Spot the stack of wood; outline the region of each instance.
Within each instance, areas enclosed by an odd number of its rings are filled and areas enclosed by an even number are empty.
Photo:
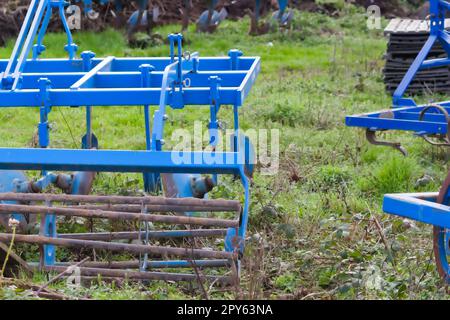
[[[386,90],[393,94],[405,74],[429,36],[429,20],[424,20],[402,19],[397,18],[390,21],[384,32],[388,39],[387,52],[385,56],[386,63],[383,71]],[[409,87],[406,93],[410,95],[430,94],[435,93],[450,93],[450,71],[447,65],[442,67],[422,70],[418,72]],[[428,59],[441,58],[446,56],[445,51],[437,41],[428,55]],[[445,25],[447,29],[450,25],[450,19],[445,19]]]

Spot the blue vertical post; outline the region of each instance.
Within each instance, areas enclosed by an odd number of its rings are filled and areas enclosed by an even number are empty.
[[[210,97],[211,102],[210,103],[210,122],[208,126],[209,131],[210,135],[210,142],[209,142],[211,146],[216,147],[219,142],[219,123],[217,117],[217,115],[220,109],[220,98],[219,91],[221,79],[217,76],[213,76],[209,78],[211,90]],[[218,175],[214,173],[213,178],[214,183],[217,184],[218,182]]]
[[[209,131],[210,135],[210,142],[209,140],[210,145],[214,147],[218,145],[219,139],[218,133],[219,125],[217,117],[220,107],[220,98],[219,93],[220,83],[221,79],[217,76],[211,76],[209,79],[211,89],[210,90],[210,122],[208,126]]]
[[[233,49],[228,52],[228,56],[230,57],[230,70],[235,71],[235,70],[239,70],[239,56],[240,58],[243,54],[240,50],[234,49]]]
[[[51,81],[45,78],[38,79],[40,106],[40,120],[38,128],[39,140],[39,144],[40,148],[47,148],[49,145],[49,130],[48,115],[51,110],[51,103],[49,91],[51,87]],[[44,236],[51,237],[56,237],[56,216],[52,214],[46,214],[43,219],[42,224],[43,224],[41,232]],[[42,262],[46,265],[55,265],[55,259],[56,249],[54,245],[43,245],[43,253]],[[44,170],[41,175],[45,176],[47,174]]]
[[[239,147],[238,141],[239,127],[239,118],[238,109],[239,109],[237,105],[234,105],[233,109],[234,117],[234,127],[235,133],[233,137],[234,142],[233,140],[234,151],[237,152]],[[239,58],[243,55],[242,51],[235,49],[233,49],[228,52],[228,56],[230,57],[230,70],[234,71],[239,69]]]
[[[182,47],[182,43],[183,37],[181,34],[177,34],[176,38],[178,49],[178,83],[180,91],[181,93],[183,90],[183,83],[182,64],[183,56]]]
[[[236,152],[240,151],[239,150],[238,138],[239,132],[239,107],[236,105],[234,105],[233,108],[234,127],[233,144],[233,150]]]
[[[56,238],[56,215],[50,213],[51,208],[51,203],[45,203],[49,207],[49,211],[44,217],[44,230],[43,235],[46,237]],[[49,266],[56,264],[56,247],[53,245],[44,245],[43,251],[44,255],[43,259],[44,265]]]
[[[90,149],[93,147],[92,142],[92,106],[86,106],[86,130],[85,141],[82,142],[82,148],[86,149]],[[88,72],[91,70],[92,66],[92,60],[95,56],[95,53],[94,53],[90,51],[86,51],[82,52],[81,57],[83,61],[83,70],[84,72]]]
[[[286,10],[288,4],[288,0],[278,0],[279,8],[278,19],[280,22]]]
[[[155,67],[149,64],[144,64],[139,67],[141,74],[141,85],[143,88],[150,87],[151,83],[151,72],[155,70]],[[146,150],[151,150],[152,148],[151,139],[150,106],[145,104],[144,109],[145,126],[146,144]],[[157,175],[150,173],[143,173],[144,185],[144,190],[147,192],[155,192],[157,189]]]

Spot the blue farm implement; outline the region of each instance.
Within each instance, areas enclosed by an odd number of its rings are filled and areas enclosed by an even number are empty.
[[[382,145],[394,147],[406,155],[406,151],[399,143],[376,140],[376,133],[391,130],[411,131],[417,136],[434,145],[449,147],[450,143],[449,123],[450,101],[421,105],[417,105],[413,99],[404,97],[405,93],[418,71],[443,66],[450,65],[450,34],[445,29],[445,17],[450,8],[450,3],[442,0],[430,0],[430,9],[429,22],[430,28],[429,37],[403,78],[393,95],[393,106],[389,109],[363,114],[346,116],[346,125],[365,128],[368,141],[376,145]],[[450,228],[450,175],[445,180],[439,193],[401,194],[391,194],[385,195],[383,203],[383,210],[388,213],[404,217],[433,225],[434,229],[433,235],[435,260],[439,273],[446,283],[450,283],[448,259],[450,252],[449,242]],[[447,57],[434,59],[427,59],[428,54],[435,43],[439,43],[446,52]]]
[[[278,9],[272,15],[269,20],[265,21],[261,21],[261,12],[265,9],[267,5],[271,5],[265,0],[255,0],[255,3],[253,11],[251,14],[251,18],[250,35],[259,35],[264,34],[272,30],[272,31],[278,28],[288,28],[294,16],[294,12],[288,9],[289,0],[278,0]]]
[[[170,56],[166,58],[96,58],[94,53],[87,51],[77,58],[78,47],[73,40],[64,15],[65,0],[32,0],[19,36],[9,60],[0,60],[0,108],[24,108],[32,112],[38,107],[39,115],[37,148],[1,148],[0,153],[0,211],[4,227],[8,230],[8,222],[19,222],[19,234],[15,234],[15,242],[34,243],[40,246],[41,257],[39,262],[29,262],[30,267],[50,271],[62,271],[73,262],[60,260],[56,247],[77,248],[79,254],[86,254],[86,250],[106,250],[125,254],[135,260],[117,262],[97,260],[84,263],[80,270],[82,276],[124,277],[140,280],[175,280],[198,281],[205,279],[221,282],[234,282],[240,270],[240,260],[243,254],[249,212],[250,182],[254,161],[251,143],[239,130],[239,110],[250,91],[260,70],[260,58],[246,57],[239,51],[232,49],[226,57],[203,58],[197,53],[182,52],[182,34],[170,34]],[[217,143],[220,128],[219,111],[230,110],[234,120],[234,131],[231,151],[164,151],[164,136],[168,107],[181,112],[187,106],[206,106],[210,117],[208,128],[212,147]],[[141,151],[121,150],[103,150],[92,128],[92,115],[97,105],[120,109],[144,106],[142,136],[146,143],[146,149]],[[86,134],[81,140],[81,149],[51,149],[49,121],[53,109],[66,106],[85,109]],[[162,193],[166,196],[100,196],[90,195],[97,172],[142,173],[146,193]],[[44,38],[49,20],[54,12],[58,12],[67,35],[67,43],[64,48],[68,55],[65,59],[40,59],[45,49]],[[61,217],[76,217],[90,221],[99,219],[123,222],[130,230],[104,229],[100,232],[78,233],[58,233]],[[208,200],[208,194],[220,181],[221,175],[231,175],[241,180],[243,202],[231,200]],[[27,170],[40,171],[41,177],[36,180],[28,179]],[[11,241],[13,234],[7,232],[0,234],[0,242]],[[49,187],[62,192],[47,194]],[[152,271],[168,267],[168,272]],[[210,271],[213,267],[223,271]],[[177,267],[184,272],[174,272]]]
[[[251,19],[250,35],[258,35],[263,34],[275,29],[277,26],[281,28],[288,28],[293,18],[293,11],[289,10],[288,9],[289,0],[278,0],[278,10],[274,12],[268,21],[261,22],[261,13],[271,6],[271,2],[267,0],[254,0],[254,4],[253,8],[247,8],[242,11],[250,13]],[[207,0],[208,4],[208,9],[202,12],[196,22],[197,31],[202,32],[215,32],[221,22],[227,19],[228,13],[224,5],[219,11],[220,4],[219,0]],[[192,0],[183,0],[183,31],[188,28],[191,12],[194,10]],[[232,5],[237,5],[239,1],[232,1]]]

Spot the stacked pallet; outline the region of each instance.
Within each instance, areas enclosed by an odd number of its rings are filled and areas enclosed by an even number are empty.
[[[392,94],[395,90],[427,39],[429,34],[429,20],[423,20],[401,19],[397,18],[391,20],[383,32],[388,38],[387,52],[385,57],[386,61],[385,67],[383,71],[384,75],[384,81],[386,85],[386,90]],[[415,94],[450,93],[450,70],[447,65],[442,67],[424,70],[418,72],[407,90],[407,94]],[[428,59],[446,57],[445,51],[437,41],[428,55]],[[445,25],[447,29],[450,25],[450,19],[445,19]]]

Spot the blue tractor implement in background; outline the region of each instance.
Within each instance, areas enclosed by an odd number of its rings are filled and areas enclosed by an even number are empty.
[[[268,21],[261,21],[261,12],[264,6],[267,5],[267,0],[255,0],[255,5],[253,10],[250,14],[251,18],[250,35],[261,35],[269,32],[270,31],[274,31],[279,28],[289,28],[289,27],[294,16],[294,12],[288,9],[289,0],[278,0],[278,10],[274,12],[271,17]]]
[[[144,29],[149,32],[153,24],[157,22],[158,18],[158,7],[154,7],[151,14],[148,9],[149,0],[135,0],[134,2],[137,6],[137,10],[132,13],[126,22],[127,32],[130,38],[134,32]],[[75,0],[75,3],[82,3],[83,5],[84,14],[92,19],[96,19],[98,17],[98,13],[94,9],[94,4],[104,6],[112,4],[113,10],[117,20],[118,20],[117,25],[121,25],[121,18],[124,8],[123,0]]]
[[[380,141],[376,138],[376,133],[391,130],[411,131],[415,135],[436,146],[450,147],[449,123],[450,101],[446,101],[421,105],[417,105],[413,99],[404,96],[408,87],[418,71],[437,67],[450,65],[450,33],[444,27],[446,14],[450,9],[450,3],[443,0],[430,0],[430,11],[429,20],[430,30],[429,37],[403,78],[393,95],[393,106],[389,109],[346,117],[346,126],[365,128],[367,139],[373,144],[393,147],[406,155],[406,151],[398,142]],[[390,194],[384,195],[383,210],[388,213],[433,225],[433,239],[434,253],[438,272],[446,283],[450,283],[450,272],[448,259],[450,254],[449,239],[450,231],[450,172],[438,193]],[[436,42],[440,44],[446,53],[447,57],[435,59],[427,59],[427,55]]]
[[[60,260],[56,247],[78,248],[125,253],[134,256],[135,260],[117,262],[100,260],[86,262],[80,269],[82,276],[125,277],[129,279],[146,280],[213,281],[229,283],[238,279],[241,258],[244,252],[249,212],[250,182],[255,159],[251,143],[239,130],[239,112],[260,71],[260,58],[246,57],[239,50],[230,50],[227,57],[203,58],[198,54],[183,51],[181,34],[169,35],[170,53],[169,58],[119,58],[113,57],[97,58],[93,52],[85,51],[77,57],[78,47],[74,42],[64,14],[65,0],[32,0],[10,59],[0,61],[0,108],[22,108],[30,112],[39,107],[38,148],[0,148],[0,215],[6,229],[12,218],[20,222],[20,234],[15,235],[15,243],[37,243],[41,249],[41,262],[29,262],[30,267],[45,271],[61,271],[74,262]],[[93,115],[97,106],[115,108],[119,113],[127,108],[144,107],[142,123],[146,149],[141,151],[123,150],[102,150],[100,141],[92,130]],[[164,150],[164,134],[168,121],[168,108],[182,113],[186,106],[201,107],[206,105],[209,115],[208,126],[211,150],[181,151]],[[49,122],[54,108],[67,107],[84,108],[86,130],[79,149],[51,149]],[[97,172],[142,173],[146,196],[90,195]],[[63,216],[87,219],[138,222],[139,229],[125,230],[93,230],[89,233],[60,233],[58,227]],[[64,48],[69,57],[62,59],[45,59],[41,57],[45,50],[44,41],[47,26],[54,12],[58,12],[67,36],[67,43]],[[233,200],[207,200],[209,192],[220,182],[222,175],[237,177],[242,185],[242,202]],[[231,151],[214,151],[220,137],[220,125],[219,114],[231,111],[234,122]],[[14,237],[10,232],[0,233],[0,241],[9,242]],[[38,171],[41,176],[38,180],[28,178],[26,171]],[[122,240],[140,240],[138,244],[128,243]],[[167,196],[148,196],[162,191]],[[50,187],[61,192],[47,194]],[[162,268],[170,268],[170,272],[153,271]],[[137,224],[128,223],[121,226],[126,228]],[[213,267],[223,271],[209,272]],[[210,239],[223,238],[222,243]],[[188,271],[173,272],[176,268]],[[210,248],[203,248],[209,242]]]
[[[216,11],[215,9],[219,1],[220,0],[209,0],[209,5],[208,10],[205,10],[199,17],[197,21],[197,31],[202,32],[214,32],[222,21],[226,19],[227,15],[227,12],[225,8],[223,8],[219,11]]]

